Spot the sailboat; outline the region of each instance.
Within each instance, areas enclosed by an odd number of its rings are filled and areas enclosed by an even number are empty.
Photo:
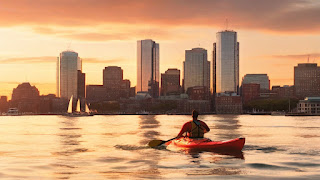
[[[80,104],[80,99],[77,100],[76,110],[73,113],[73,95],[72,95],[69,102],[67,113],[67,114],[65,115],[74,117],[85,116],[93,116],[92,112],[91,114],[90,111],[90,110],[86,102],[85,105],[85,112],[81,111]]]

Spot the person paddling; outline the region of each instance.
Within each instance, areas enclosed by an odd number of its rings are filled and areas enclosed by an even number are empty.
[[[196,110],[193,110],[192,112],[192,116],[193,120],[185,123],[182,127],[181,130],[178,135],[177,138],[182,137],[184,133],[187,133],[187,137],[192,138],[203,138],[205,133],[209,132],[210,130],[210,129],[205,122],[202,121],[197,119],[199,114]]]

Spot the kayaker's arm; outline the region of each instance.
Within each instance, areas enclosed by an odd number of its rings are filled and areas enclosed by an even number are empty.
[[[205,131],[204,132],[206,133],[210,131],[210,129],[207,125],[206,123],[202,122],[201,123],[201,124],[204,128]]]
[[[177,138],[181,137],[184,135],[182,134],[188,131],[188,123],[185,123],[181,129],[178,135],[177,134]]]

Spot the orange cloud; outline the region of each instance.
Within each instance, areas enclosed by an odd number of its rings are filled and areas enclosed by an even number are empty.
[[[285,55],[272,55],[271,57],[278,59],[294,60],[301,61],[306,61],[308,59],[312,60],[316,59],[320,57],[320,53],[312,53],[308,54],[301,54]]]
[[[313,33],[318,34],[320,29],[320,4],[314,1],[304,0],[267,0],[263,1],[247,0],[230,0],[226,1],[214,0],[160,0],[141,0],[137,1],[127,0],[119,0],[115,1],[111,0],[54,0],[12,0],[1,2],[0,11],[0,16],[5,18],[0,18],[0,26],[35,25],[45,26],[49,25],[54,26],[77,27],[78,26],[94,27],[98,25],[109,24],[121,24],[141,26],[147,24],[154,27],[163,26],[167,28],[181,26],[200,26],[220,28],[225,27],[225,21],[228,17],[231,28],[256,30],[272,32],[291,33]],[[73,35],[80,38],[89,39],[99,39],[101,35],[97,34],[87,33],[83,34]],[[121,33],[116,36],[118,38],[129,38]],[[106,34],[101,37],[107,39],[111,39]]]
[[[34,64],[45,63],[52,63],[57,61],[57,57],[51,56],[43,56],[41,57],[22,57],[12,58],[0,59],[0,64],[5,64],[20,63],[31,64],[36,63]]]
[[[57,57],[53,56],[43,56],[41,57],[26,57],[12,58],[0,59],[0,64],[12,64],[17,63],[30,64],[49,63],[56,63],[57,61]],[[125,60],[120,58],[116,59],[107,59],[89,58],[82,58],[80,57],[84,63],[115,63],[125,61]]]

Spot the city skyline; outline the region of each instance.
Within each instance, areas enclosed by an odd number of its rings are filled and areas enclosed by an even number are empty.
[[[161,45],[160,54],[161,58],[160,74],[169,68],[183,69],[184,51],[193,48],[200,47],[208,50],[208,60],[212,55],[212,43],[216,42],[215,33],[225,29],[232,29],[238,33],[238,40],[241,44],[240,53],[240,81],[245,74],[258,73],[266,73],[270,78],[271,85],[293,85],[293,67],[299,63],[305,63],[309,61],[317,63],[320,55],[320,44],[319,27],[315,18],[319,16],[319,3],[308,1],[266,1],[253,4],[251,12],[241,6],[250,1],[230,1],[226,2],[206,1],[183,3],[179,1],[164,1],[155,3],[139,2],[141,3],[99,1],[89,5],[83,1],[77,5],[77,12],[82,11],[81,17],[74,11],[66,11],[61,17],[58,12],[68,6],[63,7],[59,5],[71,2],[40,2],[35,6],[31,6],[31,1],[10,1],[2,3],[1,14],[5,19],[0,20],[0,36],[2,40],[0,44],[0,94],[10,96],[12,89],[22,82],[29,82],[39,88],[40,94],[55,93],[55,65],[57,54],[65,50],[71,49],[81,54],[83,61],[83,71],[87,76],[87,84],[102,84],[100,72],[104,67],[113,65],[122,67],[124,71],[124,78],[132,81],[132,86],[136,86],[136,41],[140,39],[152,39]],[[198,16],[196,18],[186,13],[194,7]],[[114,7],[112,11],[107,12],[103,9],[110,6]],[[120,15],[124,11],[128,11],[132,16]],[[13,12],[24,17],[12,16]],[[175,11],[178,7],[187,11]],[[146,13],[151,11],[155,12],[147,16]],[[268,12],[273,12],[271,17]],[[178,17],[177,12],[182,13]],[[225,24],[228,18],[228,25]],[[151,9],[143,12],[147,8]],[[162,14],[167,14],[166,18]],[[137,22],[133,26],[132,22]]]

